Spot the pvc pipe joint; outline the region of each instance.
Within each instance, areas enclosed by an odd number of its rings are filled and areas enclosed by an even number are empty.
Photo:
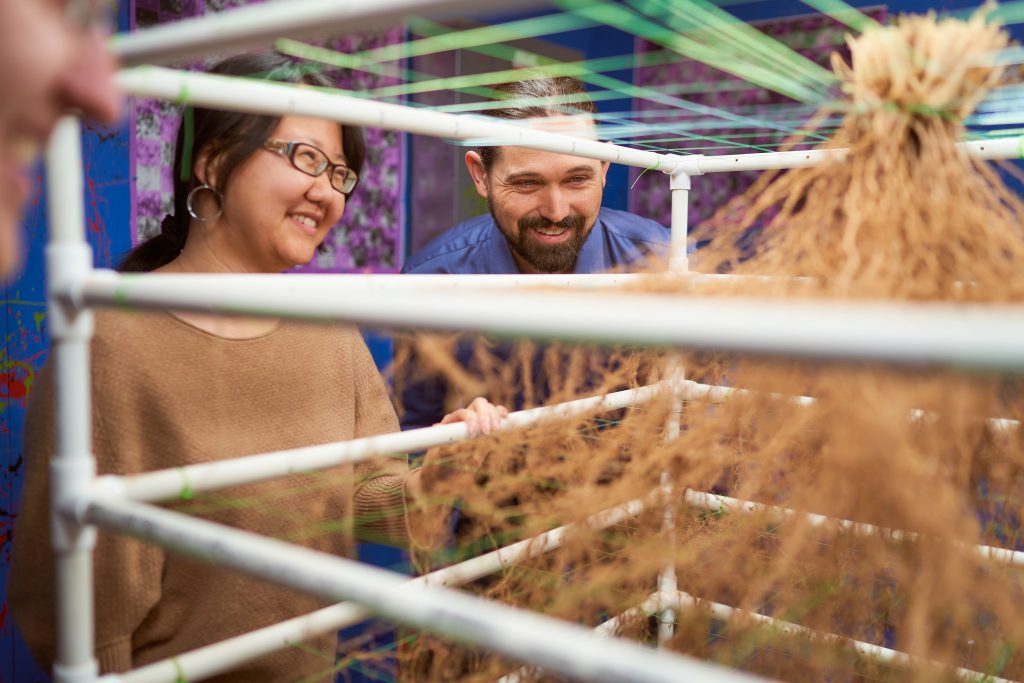
[[[691,176],[687,173],[678,170],[670,173],[670,190],[674,191],[679,190],[683,190],[687,191],[691,190]]]
[[[77,666],[66,666],[55,662],[53,667],[55,683],[94,683],[98,680],[99,672],[98,662],[94,659],[88,662]]]
[[[48,275],[48,297],[51,301],[50,316],[48,323],[51,339],[55,342],[64,340],[87,341],[91,338],[93,331],[93,313],[89,310],[83,309],[81,303],[81,286],[92,270],[92,249],[85,241],[76,243],[52,243],[46,247],[46,259]]]
[[[96,474],[95,460],[91,453],[84,453],[80,456],[52,458],[50,462],[50,475],[53,488],[52,504],[56,513],[51,531],[51,539],[56,551],[90,550],[96,546],[96,529],[93,525],[83,526],[90,498],[90,485]]]
[[[673,155],[662,155],[668,157],[672,164],[671,170],[664,171],[668,174],[671,175],[674,181],[677,175],[693,176],[694,175],[703,175],[702,162],[706,158],[703,154],[685,155]],[[684,187],[676,187],[673,185],[671,189],[690,189],[689,184]]]

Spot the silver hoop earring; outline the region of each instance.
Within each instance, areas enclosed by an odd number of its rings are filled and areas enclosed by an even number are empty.
[[[223,211],[223,195],[209,184],[205,183],[200,186],[193,188],[188,194],[186,198],[186,207],[189,214],[194,218],[202,222],[207,222],[219,218]],[[196,193],[202,190],[207,190],[213,193],[217,199],[218,209],[215,215],[208,217],[202,217],[197,214],[194,207],[194,201]]]

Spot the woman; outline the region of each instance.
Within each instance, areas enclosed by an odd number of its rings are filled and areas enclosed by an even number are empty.
[[[398,424],[385,387],[358,332],[352,327],[292,323],[268,318],[233,318],[187,313],[99,313],[92,347],[94,447],[100,472],[132,473],[396,431]],[[363,162],[363,140],[359,128],[296,116],[274,118],[197,109],[178,136],[174,215],[164,219],[161,235],[139,246],[125,258],[121,270],[167,272],[278,272],[309,261],[342,213]],[[307,596],[111,534],[101,533],[95,555],[98,657],[102,671],[122,671],[315,610],[322,603]],[[404,456],[318,473],[238,487],[174,506],[191,514],[336,554],[353,555],[355,535],[400,541],[405,535],[405,489],[419,490],[418,473],[409,475]],[[49,546],[46,463],[52,448],[52,388],[46,380],[35,393],[26,426],[26,481],[15,546],[10,595],[11,607],[27,641],[43,663],[53,661],[53,561]],[[333,635],[275,653],[215,680],[228,681],[281,681],[329,675],[335,658]],[[223,61],[214,73],[325,85],[277,55],[247,55]],[[490,432],[505,411],[480,399],[445,418]]]

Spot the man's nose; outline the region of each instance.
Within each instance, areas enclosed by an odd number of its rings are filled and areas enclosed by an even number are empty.
[[[556,223],[569,216],[571,212],[569,198],[567,194],[562,188],[556,186],[546,188],[542,191],[541,200],[541,204],[538,208],[540,214],[546,219]]]

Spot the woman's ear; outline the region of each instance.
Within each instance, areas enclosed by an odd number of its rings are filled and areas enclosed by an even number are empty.
[[[198,155],[194,160],[192,169],[193,177],[201,183],[206,184],[214,188],[219,190],[218,177],[219,156],[208,144]]]

